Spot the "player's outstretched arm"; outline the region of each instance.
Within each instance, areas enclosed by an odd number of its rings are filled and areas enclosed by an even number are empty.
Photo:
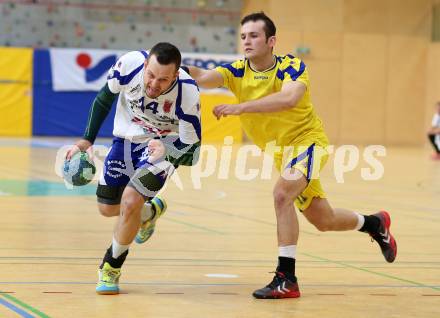
[[[274,93],[261,98],[233,105],[225,104],[218,105],[213,109],[213,113],[218,119],[231,115],[239,115],[243,113],[266,113],[282,111],[295,107],[298,102],[303,96],[306,90],[306,86],[303,83],[291,81],[284,84],[280,92]]]
[[[188,66],[189,73],[191,77],[195,80],[200,87],[209,89],[212,88],[218,88],[222,86],[223,86],[223,79],[222,75],[218,72],[214,70],[207,70],[203,69],[193,66]]]
[[[303,96],[306,91],[306,86],[300,82],[293,81],[283,84],[281,91],[276,93],[271,94],[262,98],[242,103],[243,112],[247,113],[264,112],[274,112],[286,110],[295,107],[298,102]]]

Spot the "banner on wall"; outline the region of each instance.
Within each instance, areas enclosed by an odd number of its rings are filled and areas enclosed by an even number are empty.
[[[128,51],[114,50],[92,49],[75,49],[53,48],[50,52],[52,75],[53,91],[99,91],[105,83],[108,70],[116,61],[121,56]],[[231,62],[242,57],[239,55],[214,54],[182,53],[182,64],[200,67],[210,69],[222,64]]]
[[[107,72],[120,56],[127,52],[125,51],[95,49],[74,49],[52,48],[50,52],[52,75],[53,91],[99,91],[105,83],[107,76]]]

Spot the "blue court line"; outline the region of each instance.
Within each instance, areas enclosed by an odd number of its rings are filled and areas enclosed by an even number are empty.
[[[22,309],[18,307],[17,307],[11,303],[8,302],[2,298],[0,298],[0,304],[1,304],[13,311],[20,315],[21,317],[28,318],[35,318],[35,316],[31,315]]]
[[[43,318],[50,318],[49,316],[35,308],[17,298],[9,294],[5,293],[1,293],[1,291],[0,290],[0,295],[9,300],[10,301],[11,301],[25,309],[26,309],[34,314],[38,317]],[[28,316],[31,317],[35,317],[33,316]]]

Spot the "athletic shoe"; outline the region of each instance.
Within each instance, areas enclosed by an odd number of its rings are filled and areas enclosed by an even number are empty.
[[[281,272],[275,272],[275,275],[271,283],[265,287],[261,289],[254,291],[253,296],[259,299],[269,299],[292,298],[296,298],[300,297],[300,293],[296,277],[294,279],[295,281],[290,280]]]
[[[114,268],[107,262],[105,262],[103,268],[98,270],[99,280],[96,287],[96,291],[98,294],[105,295],[119,294],[119,278],[121,274],[121,268]]]
[[[148,220],[142,223],[140,228],[135,238],[135,243],[141,244],[147,241],[151,237],[154,232],[157,219],[165,213],[167,206],[165,200],[159,196],[155,196],[150,202],[152,209],[153,216]]]
[[[380,212],[372,215],[380,218],[380,226],[376,232],[369,232],[370,236],[378,243],[385,258],[387,262],[392,262],[395,260],[397,253],[397,245],[396,241],[392,235],[390,231],[391,219],[389,213],[385,211]]]

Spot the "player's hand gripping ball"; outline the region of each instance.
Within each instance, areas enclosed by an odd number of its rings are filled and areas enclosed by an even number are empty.
[[[96,168],[92,160],[91,160],[86,152],[78,152],[74,154],[70,160],[65,160],[63,168],[63,176],[65,181],[75,186],[82,186],[87,184],[91,182],[96,172]]]

